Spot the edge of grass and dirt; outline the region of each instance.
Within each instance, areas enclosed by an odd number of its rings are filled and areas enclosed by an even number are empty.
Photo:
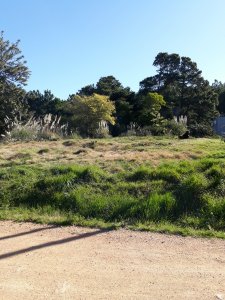
[[[137,231],[146,231],[159,233],[166,234],[186,236],[210,238],[216,238],[225,239],[225,232],[211,229],[206,230],[206,229],[201,230],[190,227],[183,227],[172,224],[167,222],[155,223],[154,222],[143,224],[144,223],[139,223],[131,225],[121,222],[106,222],[102,220],[94,219],[86,219],[78,215],[72,215],[60,212],[44,213],[39,209],[17,208],[12,209],[0,209],[0,221],[26,222],[30,222],[38,224],[52,225],[61,226],[79,226],[84,227],[104,229],[111,230],[117,230],[121,228],[126,229]]]

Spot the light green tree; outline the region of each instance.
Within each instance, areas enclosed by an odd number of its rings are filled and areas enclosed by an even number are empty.
[[[99,124],[103,121],[107,122],[111,124],[115,124],[115,118],[112,116],[115,111],[115,106],[113,102],[109,100],[109,97],[107,96],[96,94],[94,94],[90,96],[83,96],[75,95],[71,96],[69,100],[66,105],[66,110],[70,115],[70,126],[78,130],[81,135],[89,136],[93,137],[96,133],[99,128]]]

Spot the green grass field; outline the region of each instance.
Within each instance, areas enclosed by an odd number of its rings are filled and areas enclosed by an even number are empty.
[[[6,143],[0,144],[0,220],[8,219],[20,221],[32,221],[46,223],[114,228],[125,227],[137,230],[147,230],[188,235],[215,237],[225,238],[225,143],[220,139],[199,139],[179,140],[174,138],[132,137],[99,140],[78,139],[74,140],[65,140],[50,142]]]

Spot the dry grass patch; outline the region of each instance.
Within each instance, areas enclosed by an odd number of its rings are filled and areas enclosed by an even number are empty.
[[[94,140],[86,139],[50,141],[11,142],[0,144],[0,164],[4,165],[10,162],[29,164],[49,165],[49,163],[69,163],[73,162],[77,164],[97,164],[101,165],[103,161],[113,163],[120,164],[121,161],[139,164],[148,163],[155,165],[159,165],[162,161],[179,160],[191,160],[210,155],[218,155],[215,153],[225,153],[225,143],[218,139],[200,139],[180,140],[172,138],[134,137],[130,138],[126,137],[122,138]]]

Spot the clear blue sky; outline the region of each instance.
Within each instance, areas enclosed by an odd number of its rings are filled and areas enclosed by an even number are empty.
[[[32,73],[28,83],[27,90],[39,89],[42,93],[44,89],[50,89],[56,96],[66,99],[68,95],[74,93],[87,84],[96,83],[101,76],[113,75],[125,86],[130,86],[134,91],[138,90],[140,81],[147,77],[155,74],[155,69],[152,64],[156,55],[160,52],[177,53],[183,56],[189,56],[203,72],[203,76],[211,82],[215,79],[225,82],[225,0],[9,0],[0,0],[1,15],[0,20],[0,30],[5,31],[4,37],[12,42],[21,39],[20,48],[28,63],[28,66]]]

